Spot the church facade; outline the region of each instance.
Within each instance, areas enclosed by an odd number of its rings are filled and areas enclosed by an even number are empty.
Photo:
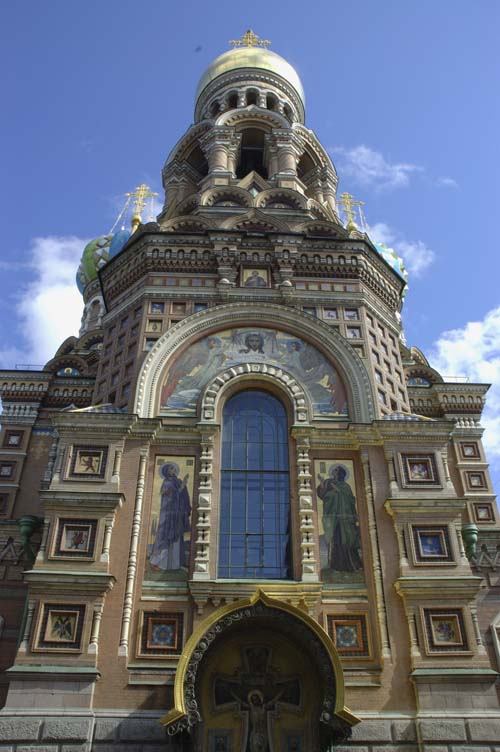
[[[349,196],[344,194],[347,224],[340,219],[336,169],[312,130],[305,126],[305,95],[296,70],[249,31],[205,70],[196,91],[194,123],[171,151],[163,170],[164,208],[154,223],[140,220],[148,188],[137,188],[131,227],[87,244],[76,278],[85,303],[80,335],[67,339],[42,371],[1,371],[2,417],[0,476],[0,701],[0,749],[6,751],[185,752],[322,752],[335,749],[426,751],[500,749],[500,524],[481,436],[480,418],[488,385],[448,381],[431,367],[420,349],[406,345],[400,316],[407,280],[399,258],[355,226]]]

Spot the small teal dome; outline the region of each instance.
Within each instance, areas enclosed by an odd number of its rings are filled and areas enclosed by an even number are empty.
[[[382,243],[378,243],[372,240],[374,246],[379,254],[404,281],[406,284],[408,279],[408,273],[404,265],[403,259],[397,255],[394,249],[388,247]]]
[[[131,233],[128,229],[123,229],[114,234],[109,247],[109,260],[115,257],[123,248],[127,242],[130,237]]]

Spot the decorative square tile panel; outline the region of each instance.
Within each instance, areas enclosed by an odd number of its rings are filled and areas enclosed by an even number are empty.
[[[0,462],[0,478],[5,480],[13,478],[15,474],[15,470],[16,464],[15,462]]]
[[[180,654],[182,647],[183,617],[183,613],[165,613],[157,612],[142,612],[141,619],[141,625],[139,637],[139,654],[143,656],[166,656]]]
[[[442,653],[468,652],[469,650],[465,628],[463,613],[462,609],[458,608],[437,609],[431,608],[422,608],[423,616],[427,651],[429,654]]]
[[[328,631],[334,643],[338,653],[344,657],[354,657],[369,656],[370,653],[368,640],[366,619],[366,615],[344,615],[340,616],[328,615]]]
[[[34,650],[39,650],[81,652],[81,645],[86,605],[76,604],[62,604],[42,603],[40,609],[40,617],[35,642]]]
[[[21,446],[23,438],[24,432],[22,431],[7,430],[5,433],[3,443],[3,447],[10,448],[8,447],[16,448]]]
[[[70,477],[102,479],[105,475],[108,447],[100,446],[73,446],[73,450],[69,473]]]
[[[434,454],[400,454],[403,484],[405,487],[412,487],[439,486],[439,481]]]
[[[97,519],[59,519],[53,552],[52,556],[68,558],[80,558],[93,559],[94,553],[97,525]]]
[[[411,525],[412,539],[412,543],[415,563],[420,564],[432,564],[449,563],[454,561],[450,541],[448,525]]]
[[[485,473],[482,471],[465,471],[466,486],[467,490],[484,490],[488,488]]]
[[[480,457],[479,447],[477,442],[460,442],[459,444],[461,456],[464,459],[479,459]]]
[[[495,518],[494,511],[492,503],[488,502],[482,503],[475,503],[471,506],[473,507],[475,521],[479,523],[483,523],[494,522]]]

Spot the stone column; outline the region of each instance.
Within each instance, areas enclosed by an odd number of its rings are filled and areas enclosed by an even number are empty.
[[[368,449],[363,449],[361,454],[365,494],[367,503],[368,525],[369,529],[372,566],[374,577],[376,596],[377,612],[381,641],[382,657],[386,658],[390,658],[391,654],[387,624],[387,619],[383,587],[382,572],[378,546],[374,498],[373,493],[371,479],[371,474]]]
[[[54,473],[52,479],[53,482],[60,482],[62,469],[64,461],[65,451],[66,447],[62,447],[59,444],[57,454],[54,465]],[[67,458],[70,459],[71,457]]]
[[[97,655],[98,651],[98,644],[100,627],[103,610],[103,602],[99,601],[94,606],[93,618],[92,622],[91,631],[88,649],[88,653]]]
[[[290,188],[299,191],[303,193],[303,187],[297,176],[297,165],[300,157],[304,150],[304,146],[301,138],[290,129],[284,130],[274,129],[267,141],[267,150],[271,162],[274,157],[277,161],[277,167],[274,171],[274,161],[272,165],[272,169],[268,169],[269,176],[273,175],[278,187]]]
[[[57,451],[59,439],[55,438],[51,446],[49,454],[47,466],[44,472],[43,479],[41,486],[44,490],[45,489],[49,488],[52,477],[53,470],[57,455]]]
[[[201,452],[197,506],[197,514],[195,534],[195,555],[193,580],[210,580],[210,543],[212,520],[213,466],[213,435],[214,430],[205,430],[201,439]]]
[[[287,174],[296,176],[297,172],[297,166],[298,160],[303,150],[302,145],[296,135],[291,131],[273,131],[273,134],[278,152],[278,169],[281,174]]]
[[[316,555],[318,531],[314,523],[313,510],[313,497],[311,483],[311,473],[310,444],[308,437],[303,436],[297,439],[297,459],[299,503],[299,516],[301,559],[301,577],[304,582],[319,582],[319,576]]]
[[[227,147],[228,170],[230,173],[232,178],[236,178],[236,173],[239,153],[242,136],[242,134],[240,133],[233,132],[231,140],[228,142]]]
[[[48,518],[44,518],[43,527],[40,546],[38,552],[36,559],[37,562],[41,562],[45,559],[45,555],[48,537],[49,532],[50,528],[50,521]]]
[[[337,177],[327,168],[323,168],[322,174],[323,192],[324,200],[335,214],[337,214],[336,194],[337,186]]]
[[[385,454],[387,462],[388,468],[389,479],[390,495],[392,497],[397,496],[398,492],[398,485],[395,470],[395,455],[394,451],[390,450],[386,450]]]
[[[113,483],[119,483],[120,478],[120,474],[121,464],[123,453],[123,446],[117,447],[115,452],[114,459],[112,475],[111,479]]]
[[[445,479],[446,489],[454,491],[454,487],[451,479],[449,470],[447,454],[447,450],[446,449],[441,452],[441,457],[443,465]]]
[[[148,452],[148,447],[140,449],[140,460],[138,478],[136,488],[136,497],[132,528],[126,582],[124,600],[120,640],[118,652],[118,656],[128,656],[128,650],[129,634],[135,581],[137,566],[137,555],[142,517],[142,510],[147,462]]]
[[[114,515],[105,518],[105,528],[104,532],[102,549],[100,559],[101,562],[109,562],[109,554],[112,532],[114,521]]]
[[[404,534],[404,523],[395,520],[395,525],[396,533],[398,541],[398,545],[400,553],[400,567],[402,573],[409,564],[406,552],[406,548]]]
[[[22,639],[18,649],[18,653],[27,653],[29,646],[29,642],[36,602],[30,599],[27,604],[26,619]]]
[[[482,639],[479,625],[478,620],[477,612],[477,608],[475,603],[471,603],[470,608],[471,615],[477,647],[478,654],[482,655],[486,655],[486,650]]]
[[[410,638],[410,654],[412,657],[419,658],[421,657],[421,653],[418,644],[418,637],[416,625],[416,618],[415,614],[413,610],[407,609],[407,616]]]
[[[266,134],[265,139],[264,162],[267,166],[268,176],[271,181],[278,172],[278,150],[275,144],[274,136]]]
[[[200,139],[200,145],[207,159],[209,168],[209,173],[208,178],[216,176],[220,178],[224,176],[230,177],[234,176],[231,167],[234,169],[236,161],[235,157],[235,153],[239,144],[238,138],[233,129],[221,126],[213,128]],[[216,184],[222,184],[219,179]]]
[[[308,192],[311,198],[312,198],[322,205],[325,201],[323,189],[322,171],[320,167],[315,167],[306,174],[304,181],[307,186]]]

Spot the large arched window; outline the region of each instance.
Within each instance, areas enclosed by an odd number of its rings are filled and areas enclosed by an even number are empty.
[[[290,577],[290,508],[287,417],[284,407],[278,399],[263,391],[249,390],[238,393],[227,401],[223,412],[218,576],[222,578],[284,579]]]

